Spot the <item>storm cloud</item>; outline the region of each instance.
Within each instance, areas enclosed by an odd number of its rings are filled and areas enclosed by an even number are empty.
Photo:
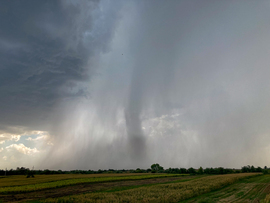
[[[38,128],[40,120],[46,120],[57,102],[73,97],[80,97],[89,95],[86,88],[79,87],[78,83],[90,80],[91,72],[95,70],[94,65],[89,62],[90,58],[106,50],[112,34],[109,30],[114,26],[113,23],[108,23],[104,29],[98,22],[102,16],[98,1],[48,1],[44,2],[30,1],[25,2],[17,1],[8,2],[4,1],[1,6],[1,23],[0,42],[1,72],[0,77],[1,85],[1,125],[30,125],[34,128]]]
[[[133,168],[147,168],[153,163],[159,163],[165,167],[240,167],[247,164],[264,166],[268,163],[270,110],[268,103],[270,98],[269,67],[269,3],[265,1],[173,1],[102,1],[3,1],[0,12],[0,65],[0,143],[0,153],[1,163],[14,167],[22,163],[33,164],[38,168],[66,169]],[[24,154],[20,158],[8,165],[8,161],[16,153]],[[33,157],[31,163],[24,160],[27,155]]]

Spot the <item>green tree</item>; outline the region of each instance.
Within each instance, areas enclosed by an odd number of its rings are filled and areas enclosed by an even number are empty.
[[[135,171],[135,173],[144,173],[142,172],[144,171],[139,168],[138,167]]]
[[[30,177],[34,178],[34,172],[35,171],[31,170],[28,169],[26,173],[27,176],[25,177],[30,178]]]
[[[203,174],[204,171],[202,167],[201,166],[198,170],[198,174]]]
[[[188,173],[193,174],[197,173],[196,172],[195,169],[191,167],[191,168],[188,169]]]
[[[219,167],[218,169],[217,167],[217,173],[220,174],[225,174],[225,171],[223,167]]]
[[[156,164],[152,164],[151,167],[153,173],[159,172],[163,172],[164,170],[164,168],[157,163]]]
[[[264,170],[260,167],[257,167],[256,172],[262,172]]]

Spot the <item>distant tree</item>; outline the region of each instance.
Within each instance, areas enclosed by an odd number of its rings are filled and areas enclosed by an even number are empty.
[[[144,171],[139,168],[138,167],[135,171],[135,173],[144,173],[142,172]]]
[[[204,168],[204,173],[208,174],[212,174],[210,172],[210,168],[206,168],[205,170]]]
[[[188,173],[186,168],[180,168],[180,173],[182,173],[183,174]]]
[[[156,164],[152,164],[151,166],[152,172],[156,173],[157,172],[163,172],[164,170],[164,168],[157,163]]]
[[[252,165],[250,169],[251,172],[256,172],[255,167]]]
[[[257,167],[256,170],[256,172],[262,172],[264,170],[260,167]]]
[[[177,168],[168,168],[170,169],[166,169],[165,172],[167,173],[180,174],[181,174],[181,169]]]
[[[220,174],[225,174],[225,171],[223,167],[219,167],[217,170],[217,173]]]
[[[27,176],[25,177],[30,178],[30,177],[34,178],[34,170],[30,170],[28,169],[26,173]]]
[[[51,174],[51,171],[49,169],[45,169],[44,172],[44,174]]]
[[[201,166],[198,170],[198,174],[203,174],[204,171],[202,167]]]
[[[181,174],[181,170],[179,168],[175,168],[174,171],[174,173],[179,174]]]
[[[188,170],[188,173],[191,174],[195,174],[196,172],[194,168],[190,167]]]
[[[265,166],[264,169],[267,169],[267,166]]]
[[[22,168],[18,167],[17,167],[15,172],[14,170],[14,174],[21,175],[25,175],[29,169],[24,167],[20,167]]]
[[[97,172],[98,173],[102,173],[103,172],[100,168]]]
[[[151,172],[151,169],[149,168],[145,171],[147,171],[147,173]]]
[[[242,174],[243,173],[250,172],[249,168],[247,166],[243,166],[241,169]]]

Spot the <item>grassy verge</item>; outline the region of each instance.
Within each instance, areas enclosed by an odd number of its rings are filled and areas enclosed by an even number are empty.
[[[121,191],[114,192],[110,192],[90,193],[54,199],[48,199],[43,202],[177,202],[193,197],[219,189],[231,184],[239,180],[251,176],[258,174],[231,174],[229,175],[219,175],[203,177],[198,179],[192,180],[185,182],[172,183],[166,184],[162,184],[146,187],[142,187]]]

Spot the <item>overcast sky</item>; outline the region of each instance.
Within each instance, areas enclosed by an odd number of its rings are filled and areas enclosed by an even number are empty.
[[[263,166],[270,165],[270,25],[270,3],[266,0],[255,1],[251,0],[226,1],[200,0],[159,1],[155,0],[113,0],[90,1],[84,0],[42,1],[0,0],[0,168],[33,167],[40,169],[110,169],[149,168],[151,164],[158,163],[164,167],[221,167],[239,168],[245,165]]]

